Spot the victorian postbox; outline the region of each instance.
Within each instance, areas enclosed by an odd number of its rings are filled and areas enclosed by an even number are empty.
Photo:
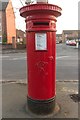
[[[54,110],[55,104],[56,89],[55,91],[56,85],[55,81],[56,79],[56,20],[57,22],[56,18],[61,15],[61,8],[56,5],[44,3],[39,3],[37,4],[32,4],[25,6],[24,7],[20,9],[20,15],[26,19],[26,36],[27,57],[27,61],[28,79],[28,89],[27,100],[29,109],[33,112],[42,114],[46,114],[50,113]]]

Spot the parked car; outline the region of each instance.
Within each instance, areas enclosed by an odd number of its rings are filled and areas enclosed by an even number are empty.
[[[75,40],[71,40],[69,44],[71,46],[76,46],[76,41]]]
[[[67,40],[66,43],[66,45],[75,46],[76,46],[76,41],[74,40]]]
[[[62,43],[62,40],[60,40],[59,43]]]
[[[59,41],[56,41],[56,44],[59,44]]]
[[[62,43],[62,40],[58,41],[56,41],[56,44]]]
[[[69,42],[71,41],[67,40],[66,43],[66,45],[69,45]]]

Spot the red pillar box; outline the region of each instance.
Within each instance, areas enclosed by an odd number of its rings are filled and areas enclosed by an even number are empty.
[[[27,43],[27,54],[28,72],[28,98],[27,100],[29,109],[33,112],[40,114],[42,113],[46,114],[50,113],[54,110],[55,104],[55,99],[56,93],[55,89],[56,69],[55,70],[56,62],[56,20],[57,22],[56,18],[61,15],[61,8],[55,5],[49,4],[44,4],[41,3],[37,4],[33,4],[25,6],[24,7],[20,9],[20,15],[25,18],[26,18],[26,23],[27,39],[26,37]]]

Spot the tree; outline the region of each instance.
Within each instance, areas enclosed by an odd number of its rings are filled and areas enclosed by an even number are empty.
[[[7,43],[7,35],[8,34],[4,33],[2,39],[2,43]]]

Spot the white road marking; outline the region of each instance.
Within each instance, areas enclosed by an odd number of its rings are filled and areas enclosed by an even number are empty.
[[[10,59],[14,61],[15,60],[23,60],[27,58],[25,57],[20,57],[22,58],[18,57],[20,58],[14,58]]]
[[[60,57],[56,57],[56,59],[59,59],[67,57],[72,57],[70,56],[58,56]]]
[[[26,60],[27,56],[21,57],[14,57],[14,58],[11,56],[0,56],[0,60],[10,60],[14,61],[19,60]],[[68,57],[72,58],[72,56],[58,56],[57,55],[56,60],[61,59],[68,58]]]
[[[0,58],[8,58],[10,56],[0,56]]]
[[[1,54],[0,58],[1,62],[4,58],[9,58],[9,56],[2,56]]]
[[[14,61],[19,60],[26,60],[27,57],[26,56],[24,57],[18,57],[12,58],[9,56],[0,56],[0,61],[1,59],[4,60],[10,60]],[[72,57],[70,56],[58,56],[60,57],[56,57],[56,61],[58,59],[62,59],[68,57]],[[6,59],[7,57],[9,59]],[[5,59],[3,59],[4,57]]]
[[[17,60],[22,60],[26,59],[26,56],[22,57],[18,57],[14,56],[16,57],[10,56],[2,56],[1,54],[0,59],[1,60],[14,60],[12,61]]]

